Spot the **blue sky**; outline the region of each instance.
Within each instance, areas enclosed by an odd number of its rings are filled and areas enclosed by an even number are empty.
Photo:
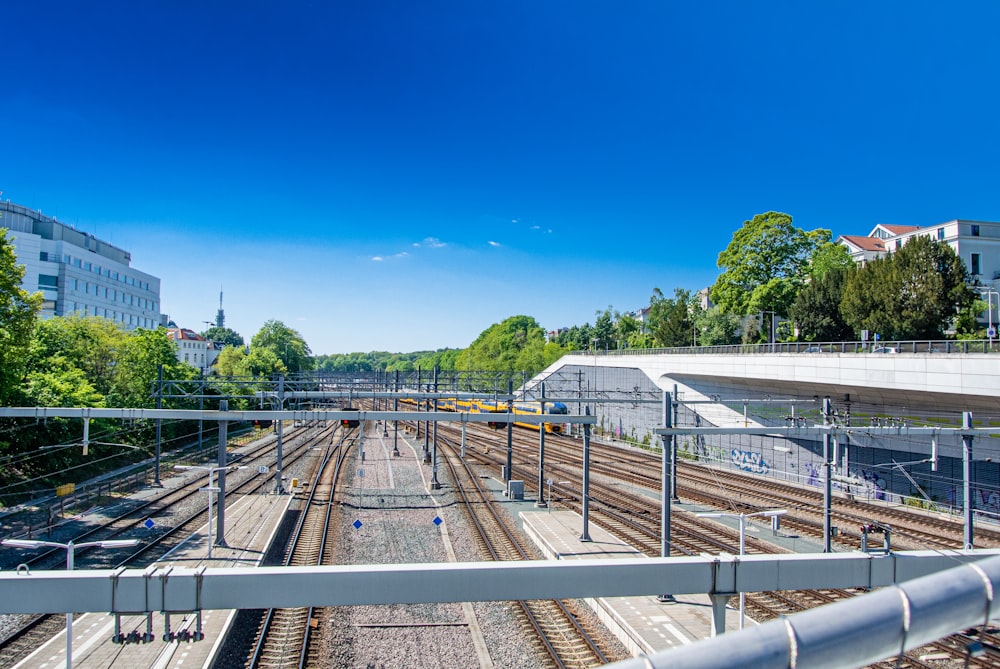
[[[315,353],[380,350],[401,351],[468,346],[483,329],[516,313],[533,316],[547,329],[593,321],[597,309],[631,310],[646,305],[652,290],[699,289],[715,281],[717,256],[743,221],[769,209],[788,212],[800,228],[864,235],[877,223],[929,225],[957,218],[999,220],[1000,168],[996,35],[1000,5],[994,2],[707,2],[546,0],[487,2],[429,0],[243,2],[38,0],[3,4],[0,191],[12,201],[35,208],[132,251],[133,266],[160,277],[162,308],[180,325],[200,330],[214,315],[222,286],[228,324],[248,339],[271,317],[300,331]]]

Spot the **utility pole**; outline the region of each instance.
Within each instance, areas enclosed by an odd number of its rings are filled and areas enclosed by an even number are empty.
[[[160,479],[160,461],[161,449],[162,419],[156,419],[155,438],[154,478],[153,486],[157,487],[162,487]],[[159,363],[158,368],[156,409],[162,409],[163,383],[163,365]]]
[[[824,485],[824,510],[823,517],[824,535],[823,552],[828,553],[832,552],[832,526],[831,522],[832,484],[831,439],[829,433],[825,432],[822,437],[823,451]],[[823,422],[824,428],[830,424],[831,410],[831,401],[829,397],[825,397],[822,404]]]

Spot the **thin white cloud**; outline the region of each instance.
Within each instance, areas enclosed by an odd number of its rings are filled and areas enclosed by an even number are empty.
[[[488,241],[488,244],[492,247],[499,247],[502,245],[498,242],[494,241],[490,240],[492,241]]]
[[[418,247],[425,246],[433,248],[441,248],[447,246],[447,243],[443,242],[439,239],[435,237],[428,237],[420,242],[415,242],[411,245],[414,247]]]
[[[382,262],[388,259],[396,259],[406,257],[410,254],[404,251],[404,252],[397,253],[390,256],[374,256],[370,259],[374,262]]]

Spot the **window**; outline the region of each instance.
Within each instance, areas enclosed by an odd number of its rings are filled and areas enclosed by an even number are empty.
[[[48,253],[42,250],[39,254],[39,260],[42,261],[47,261],[49,260]]]
[[[941,241],[945,239],[945,229],[943,228],[938,228],[937,231],[937,240]]]
[[[970,232],[971,236],[980,236],[980,226],[977,224],[972,224]]]
[[[900,249],[902,245],[902,241],[898,239],[896,240],[895,241],[895,250],[899,250]]]
[[[980,253],[972,253],[971,256],[971,275],[977,275],[981,274],[980,257]]]
[[[47,289],[54,290],[58,288],[58,276],[39,274],[39,289],[42,290]]]

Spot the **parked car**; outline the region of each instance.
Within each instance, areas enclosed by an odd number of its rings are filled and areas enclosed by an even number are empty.
[[[810,346],[801,351],[804,353],[824,353],[823,347],[819,346]]]
[[[873,354],[895,354],[899,352],[898,348],[892,347],[877,347],[870,352]]]

